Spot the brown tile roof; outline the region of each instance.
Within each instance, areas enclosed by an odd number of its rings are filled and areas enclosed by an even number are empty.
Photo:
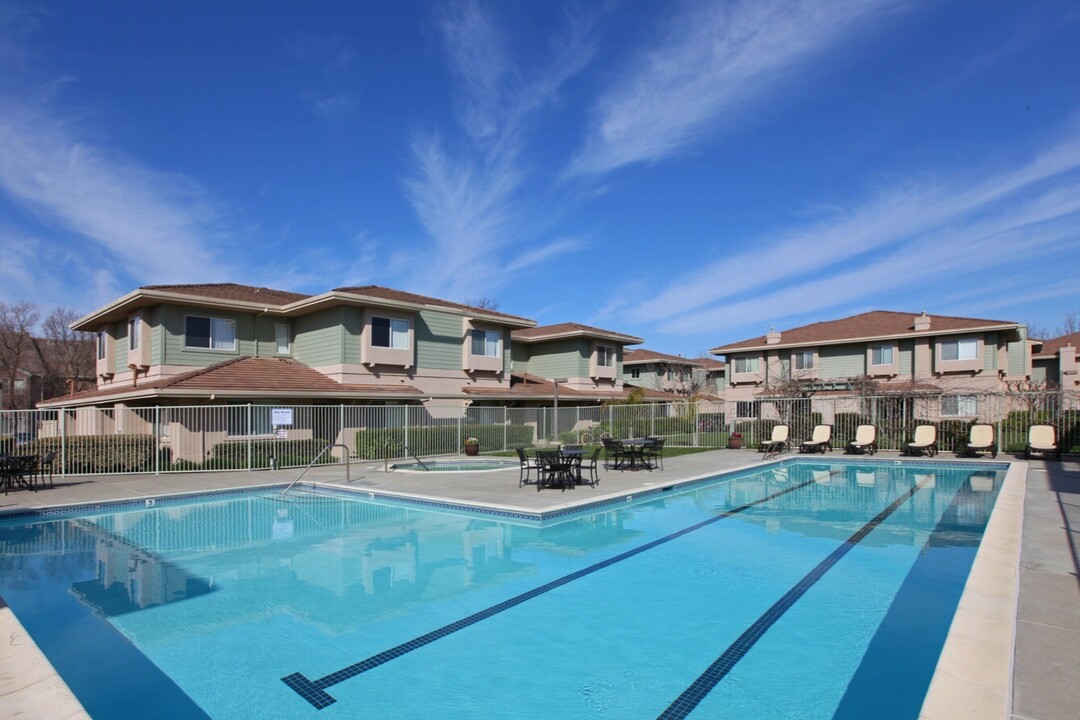
[[[767,346],[765,335],[711,349],[711,353],[723,353],[735,350],[765,347],[775,348],[882,337],[895,337],[914,334],[914,319],[918,313],[910,313],[886,311],[872,311],[842,319],[815,323],[782,331],[779,344]],[[1015,322],[931,315],[929,334],[1005,326],[1016,326]]]
[[[623,356],[623,365],[631,364],[655,362],[659,362],[692,366],[702,366],[700,359],[690,359],[682,356],[663,353],[642,348],[624,350]]]
[[[554,383],[539,376],[515,373],[511,375],[511,388],[490,388],[466,386],[462,389],[466,394],[480,396],[497,396],[501,398],[546,400],[554,398]],[[560,398],[570,400],[625,399],[629,392],[629,387],[621,391],[579,390],[560,385],[559,390]],[[675,394],[646,389],[645,394],[646,399],[655,400],[679,400],[684,398]]]
[[[1075,348],[1080,349],[1080,332],[1078,332],[1047,340],[1038,341],[1042,343],[1042,350],[1032,357],[1055,357],[1060,349],[1070,344]]]
[[[332,292],[338,292],[380,298],[395,301],[444,307],[453,309],[528,322],[533,322],[523,317],[445,300],[403,291],[376,285],[367,285],[336,288]]]
[[[726,364],[722,361],[711,357],[702,357],[694,359],[708,370],[719,370],[725,368]]]
[[[141,290],[153,290],[216,299],[268,304],[269,305],[284,305],[310,297],[309,295],[260,287],[249,286],[232,283],[211,283],[201,284],[153,285],[140,287]]]
[[[616,337],[625,339],[629,344],[637,344],[644,340],[626,334],[576,323],[568,322],[515,330],[512,334],[513,339],[530,340],[576,334],[606,338]]]
[[[262,392],[269,396],[285,393],[308,393],[324,397],[367,395],[386,396],[394,395],[421,396],[421,392],[412,386],[396,385],[341,384],[304,364],[288,358],[259,358],[240,356],[209,366],[166,378],[140,382],[136,385],[127,384],[111,386],[79,393],[50,401],[47,405],[58,405],[132,394],[154,396],[171,394],[188,395],[202,393],[228,396],[234,392],[248,397],[254,392]]]

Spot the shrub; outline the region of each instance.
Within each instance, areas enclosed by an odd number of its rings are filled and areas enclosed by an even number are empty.
[[[481,450],[504,450],[504,438],[507,447],[532,445],[534,429],[527,425],[505,425],[501,424],[483,425],[463,423],[460,427],[456,423],[434,426],[411,426],[407,428],[383,428],[358,430],[356,434],[357,456],[363,459],[380,459],[397,456],[407,437],[409,449],[418,454],[450,453],[460,451],[465,439],[474,437],[478,440]],[[564,442],[576,442],[577,433],[568,433],[573,437]],[[560,432],[560,438],[567,434]]]
[[[16,444],[16,438],[11,435],[0,435],[0,455],[10,454],[14,451]]]
[[[307,466],[329,443],[324,439],[285,440],[274,438],[261,438],[252,440],[230,440],[215,444],[206,462],[202,465],[204,469],[245,469],[249,468],[248,453],[250,444],[250,468],[255,469],[263,469],[271,467],[270,459],[274,458],[278,467]],[[332,463],[337,460],[328,452],[319,460],[319,464]]]
[[[66,441],[59,437],[39,438],[29,442],[19,449],[27,454],[43,455],[51,451],[57,452],[57,470],[70,474],[149,472],[155,471],[155,438],[148,435],[123,434],[119,435],[96,435],[67,437]],[[159,450],[160,467],[167,468],[170,457],[168,448]],[[64,462],[64,468],[58,468],[62,458]]]

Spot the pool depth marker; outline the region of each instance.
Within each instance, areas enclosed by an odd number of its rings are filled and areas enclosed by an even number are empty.
[[[800,580],[782,597],[767,610],[746,630],[677,698],[658,716],[658,720],[672,720],[685,718],[749,651],[773,624],[778,620],[841,559],[879,525],[923,487],[928,481],[923,479],[899,497],[845,541]]]
[[[756,506],[813,484],[815,480],[808,480],[750,502],[605,560],[564,576],[389,649],[335,672],[314,680],[309,679],[299,672],[283,677],[282,681],[317,709],[323,709],[337,701],[325,689],[358,675],[449,635],[571,582],[722,520]]]

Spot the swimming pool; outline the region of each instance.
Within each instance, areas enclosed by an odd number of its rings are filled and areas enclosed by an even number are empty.
[[[129,717],[133,707],[146,708],[139,717],[685,717],[915,717],[1004,473],[1003,465],[796,462],[545,523],[373,501],[302,495],[283,503],[266,493],[83,517],[0,523],[0,592],[94,718]]]

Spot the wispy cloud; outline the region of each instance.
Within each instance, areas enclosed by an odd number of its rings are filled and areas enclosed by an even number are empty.
[[[46,225],[59,226],[86,242],[80,251],[94,258],[95,267],[116,277],[113,290],[128,289],[131,281],[213,280],[228,277],[229,271],[219,250],[228,245],[220,214],[199,185],[185,176],[160,172],[108,148],[81,139],[74,128],[43,111],[0,97],[0,189],[15,203],[39,217]]]
[[[501,41],[502,33],[494,16],[476,0],[449,4],[438,22],[448,64],[460,83],[455,101],[466,140],[449,151],[442,135],[430,132],[416,132],[410,147],[415,170],[405,181],[406,193],[433,244],[438,263],[428,263],[413,277],[413,284],[452,296],[475,294],[478,289],[489,290],[509,280],[508,274],[576,248],[578,244],[565,239],[543,240],[540,230],[550,218],[535,219],[535,207],[520,193],[529,171],[521,160],[525,144],[524,132],[536,113],[557,98],[560,87],[587,65],[595,50],[591,21],[575,16],[568,17],[566,34],[552,41],[552,61],[533,73],[515,65]]]
[[[629,59],[627,69],[597,101],[592,109],[592,123],[583,146],[570,165],[569,174],[597,174],[635,163],[657,161],[682,151],[706,134],[726,124],[742,122],[755,102],[783,87],[789,78],[812,71],[814,59],[848,39],[862,35],[867,27],[888,17],[885,11],[897,6],[896,0],[744,0],[730,4],[700,0],[684,6],[663,25],[658,42]]]
[[[627,310],[625,316],[644,321],[663,321],[664,330],[680,333],[700,332],[701,327],[719,330],[741,327],[752,317],[770,325],[781,319],[869,300],[876,304],[891,291],[903,291],[909,305],[924,296],[940,301],[942,288],[959,279],[988,280],[987,297],[1001,291],[993,278],[1030,276],[1028,282],[1041,283],[1049,261],[1080,251],[1080,135],[1073,134],[1020,168],[1002,170],[977,180],[922,180],[883,192],[863,206],[852,209],[831,220],[770,237],[748,239],[741,243],[752,251],[722,257],[677,280],[650,299]]]

